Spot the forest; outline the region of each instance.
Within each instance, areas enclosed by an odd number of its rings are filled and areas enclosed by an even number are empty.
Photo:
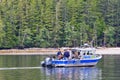
[[[0,49],[17,48],[32,48],[34,47],[43,48],[68,47],[78,47],[85,43],[86,42],[96,47],[120,47],[120,0],[0,0]]]

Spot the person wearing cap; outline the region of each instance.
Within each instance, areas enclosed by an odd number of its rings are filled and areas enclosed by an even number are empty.
[[[61,50],[60,52],[60,48],[59,51],[57,53],[57,57],[58,59],[62,59],[63,56]]]

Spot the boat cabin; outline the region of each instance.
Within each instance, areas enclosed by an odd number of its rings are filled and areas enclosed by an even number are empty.
[[[77,49],[72,49],[70,55],[71,53],[71,58],[82,58],[80,57],[85,58],[91,58],[91,55],[93,57],[95,53],[95,48],[75,48]]]

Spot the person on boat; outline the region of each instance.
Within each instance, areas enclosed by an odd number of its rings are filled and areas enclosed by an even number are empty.
[[[81,55],[80,50],[78,53],[78,57],[80,60],[82,56]]]
[[[66,50],[65,48],[64,52],[64,56],[63,54],[64,58],[68,58],[67,59],[70,57],[70,53],[69,50]]]
[[[78,59],[79,58],[79,54],[78,51],[74,51],[72,54],[72,59]]]
[[[59,51],[57,53],[57,57],[58,59],[62,59],[63,57],[61,50],[59,48]]]

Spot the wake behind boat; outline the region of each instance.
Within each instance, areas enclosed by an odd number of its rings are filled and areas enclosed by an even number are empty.
[[[65,50],[64,54],[65,55],[65,53],[69,53],[70,54],[66,54],[66,56],[60,55],[61,54],[57,55],[57,58],[54,58],[48,57],[43,61],[41,63],[42,66],[45,67],[84,67],[95,66],[99,61],[102,57],[103,56],[95,53],[95,48],[91,47],[86,46],[88,47],[77,48],[73,48],[69,50]]]

